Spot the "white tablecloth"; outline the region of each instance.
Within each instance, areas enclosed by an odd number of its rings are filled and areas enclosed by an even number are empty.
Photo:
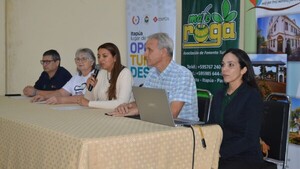
[[[146,122],[139,120],[121,117],[111,117],[103,114],[110,110],[85,108],[75,105],[50,105],[34,103],[30,103],[29,98],[21,97],[8,97],[0,96],[0,169],[46,169],[50,168],[57,169],[94,169],[104,168],[115,169],[120,168],[124,169],[175,168],[182,169],[186,168],[191,169],[193,156],[193,134],[191,128],[177,127],[170,127]],[[216,125],[210,126],[202,126],[207,145],[206,150],[201,146],[200,139],[201,137],[197,129],[195,129],[196,143],[194,161],[195,169],[202,169],[217,168],[219,153],[219,149],[222,137],[222,132],[220,127]]]

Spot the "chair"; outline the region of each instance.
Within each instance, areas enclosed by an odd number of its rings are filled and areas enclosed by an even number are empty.
[[[288,95],[280,93],[272,93],[268,95],[264,103],[264,108],[263,121],[261,131],[261,138],[266,144],[270,146],[270,150],[268,152],[268,156],[264,159],[267,161],[273,163],[277,165],[282,165],[283,169],[287,167],[287,154],[288,146],[289,128],[290,110],[291,102]]]
[[[209,119],[209,117],[211,106],[213,96],[210,91],[209,91],[205,89],[197,89],[198,106],[198,116],[200,121],[202,121],[207,122]]]

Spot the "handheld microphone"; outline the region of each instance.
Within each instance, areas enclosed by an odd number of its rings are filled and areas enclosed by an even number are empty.
[[[92,75],[94,78],[97,78],[97,76],[100,70],[99,65],[96,65],[94,71]],[[93,87],[91,84],[90,84],[88,88],[88,91],[92,91]]]

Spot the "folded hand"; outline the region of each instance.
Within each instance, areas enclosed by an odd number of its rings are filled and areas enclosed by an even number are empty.
[[[122,104],[115,108],[114,111],[107,113],[108,115],[120,117],[124,116],[128,116],[135,115],[139,114],[138,111],[137,107],[135,103],[126,103]]]

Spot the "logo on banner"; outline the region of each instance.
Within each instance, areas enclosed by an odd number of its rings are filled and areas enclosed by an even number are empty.
[[[146,24],[149,23],[149,16],[145,16],[144,19],[144,21]]]
[[[154,22],[165,22],[170,20],[169,17],[159,17],[155,16],[153,19]]]
[[[190,14],[187,19],[188,23],[183,26],[183,48],[193,48],[198,47],[196,48],[203,47],[201,48],[210,47],[208,48],[214,47],[218,47],[222,46],[223,41],[231,40],[235,40],[237,38],[236,25],[235,19],[237,18],[238,12],[234,10],[231,11],[231,3],[227,0],[223,0],[221,7],[221,13],[216,12],[210,13],[210,9],[214,9],[212,4],[207,5],[204,10],[200,13],[194,14]]]
[[[132,22],[134,25],[138,25],[140,21],[140,20],[139,16],[133,16],[132,18]]]

